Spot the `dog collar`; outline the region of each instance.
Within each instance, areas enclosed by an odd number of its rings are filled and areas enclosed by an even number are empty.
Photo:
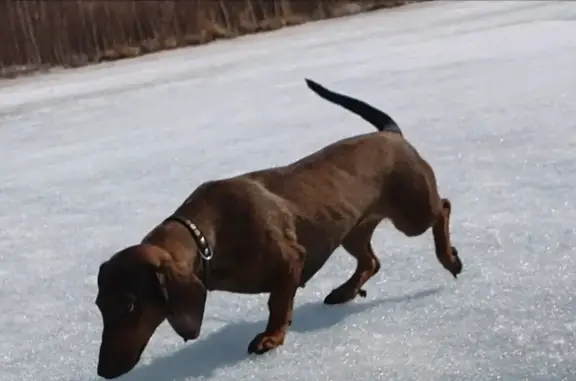
[[[202,281],[206,289],[208,289],[208,285],[210,270],[210,262],[213,256],[213,252],[208,243],[205,237],[198,227],[192,221],[185,217],[176,215],[172,215],[163,221],[165,222],[174,221],[179,223],[185,227],[190,233],[196,242],[201,261],[200,261],[202,269]]]

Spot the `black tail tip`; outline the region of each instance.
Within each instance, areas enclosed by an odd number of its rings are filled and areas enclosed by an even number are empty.
[[[310,79],[306,78],[305,77],[305,81],[307,85],[310,89],[315,90],[323,88],[320,84]]]

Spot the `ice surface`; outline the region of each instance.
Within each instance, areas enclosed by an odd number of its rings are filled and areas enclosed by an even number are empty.
[[[294,324],[283,347],[262,357],[246,356],[246,345],[266,323],[265,296],[245,296],[223,293],[211,293],[201,339],[185,344],[165,324],[156,332],[138,367],[120,380],[156,381],[185,380],[382,381],[543,381],[576,380],[576,261],[573,248],[576,242],[576,2],[491,1],[428,3],[300,26],[271,33],[42,76],[0,83],[0,206],[0,381],[62,381],[97,380],[95,368],[101,331],[100,315],[94,305],[98,265],[115,251],[140,240],[149,229],[169,214],[201,182],[271,165],[287,163],[341,137],[372,130],[363,120],[318,98],[306,88],[303,78],[308,76],[334,89],[365,99],[391,113],[405,133],[435,168],[442,193],[453,201],[452,237],[466,268],[457,282],[435,261],[430,234],[409,239],[382,223],[374,239],[383,270],[367,284],[368,297],[344,306],[326,307],[321,302],[325,295],[349,276],[354,262],[338,251],[323,270],[297,296]]]

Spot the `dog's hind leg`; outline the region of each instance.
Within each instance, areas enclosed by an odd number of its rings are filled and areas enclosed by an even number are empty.
[[[353,299],[358,295],[365,297],[367,293],[361,288],[369,279],[379,271],[380,267],[380,263],[373,250],[370,242],[376,227],[382,219],[376,218],[363,221],[350,231],[342,241],[342,247],[351,255],[357,259],[357,266],[355,271],[349,279],[341,285],[335,289],[324,299],[324,303],[332,305],[344,303]]]
[[[458,253],[455,247],[451,246],[449,223],[450,222],[451,204],[448,199],[441,199],[441,210],[432,228],[435,247],[435,250],[438,260],[446,270],[447,270],[456,278],[458,274],[462,271],[462,264],[458,256]]]

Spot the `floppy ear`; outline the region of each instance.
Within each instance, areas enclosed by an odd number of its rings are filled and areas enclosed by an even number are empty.
[[[157,273],[158,280],[167,306],[168,313],[167,320],[176,333],[186,341],[195,339],[199,336],[203,319],[205,307],[207,292],[206,288],[194,274],[178,274],[171,265],[162,265],[159,269]]]

